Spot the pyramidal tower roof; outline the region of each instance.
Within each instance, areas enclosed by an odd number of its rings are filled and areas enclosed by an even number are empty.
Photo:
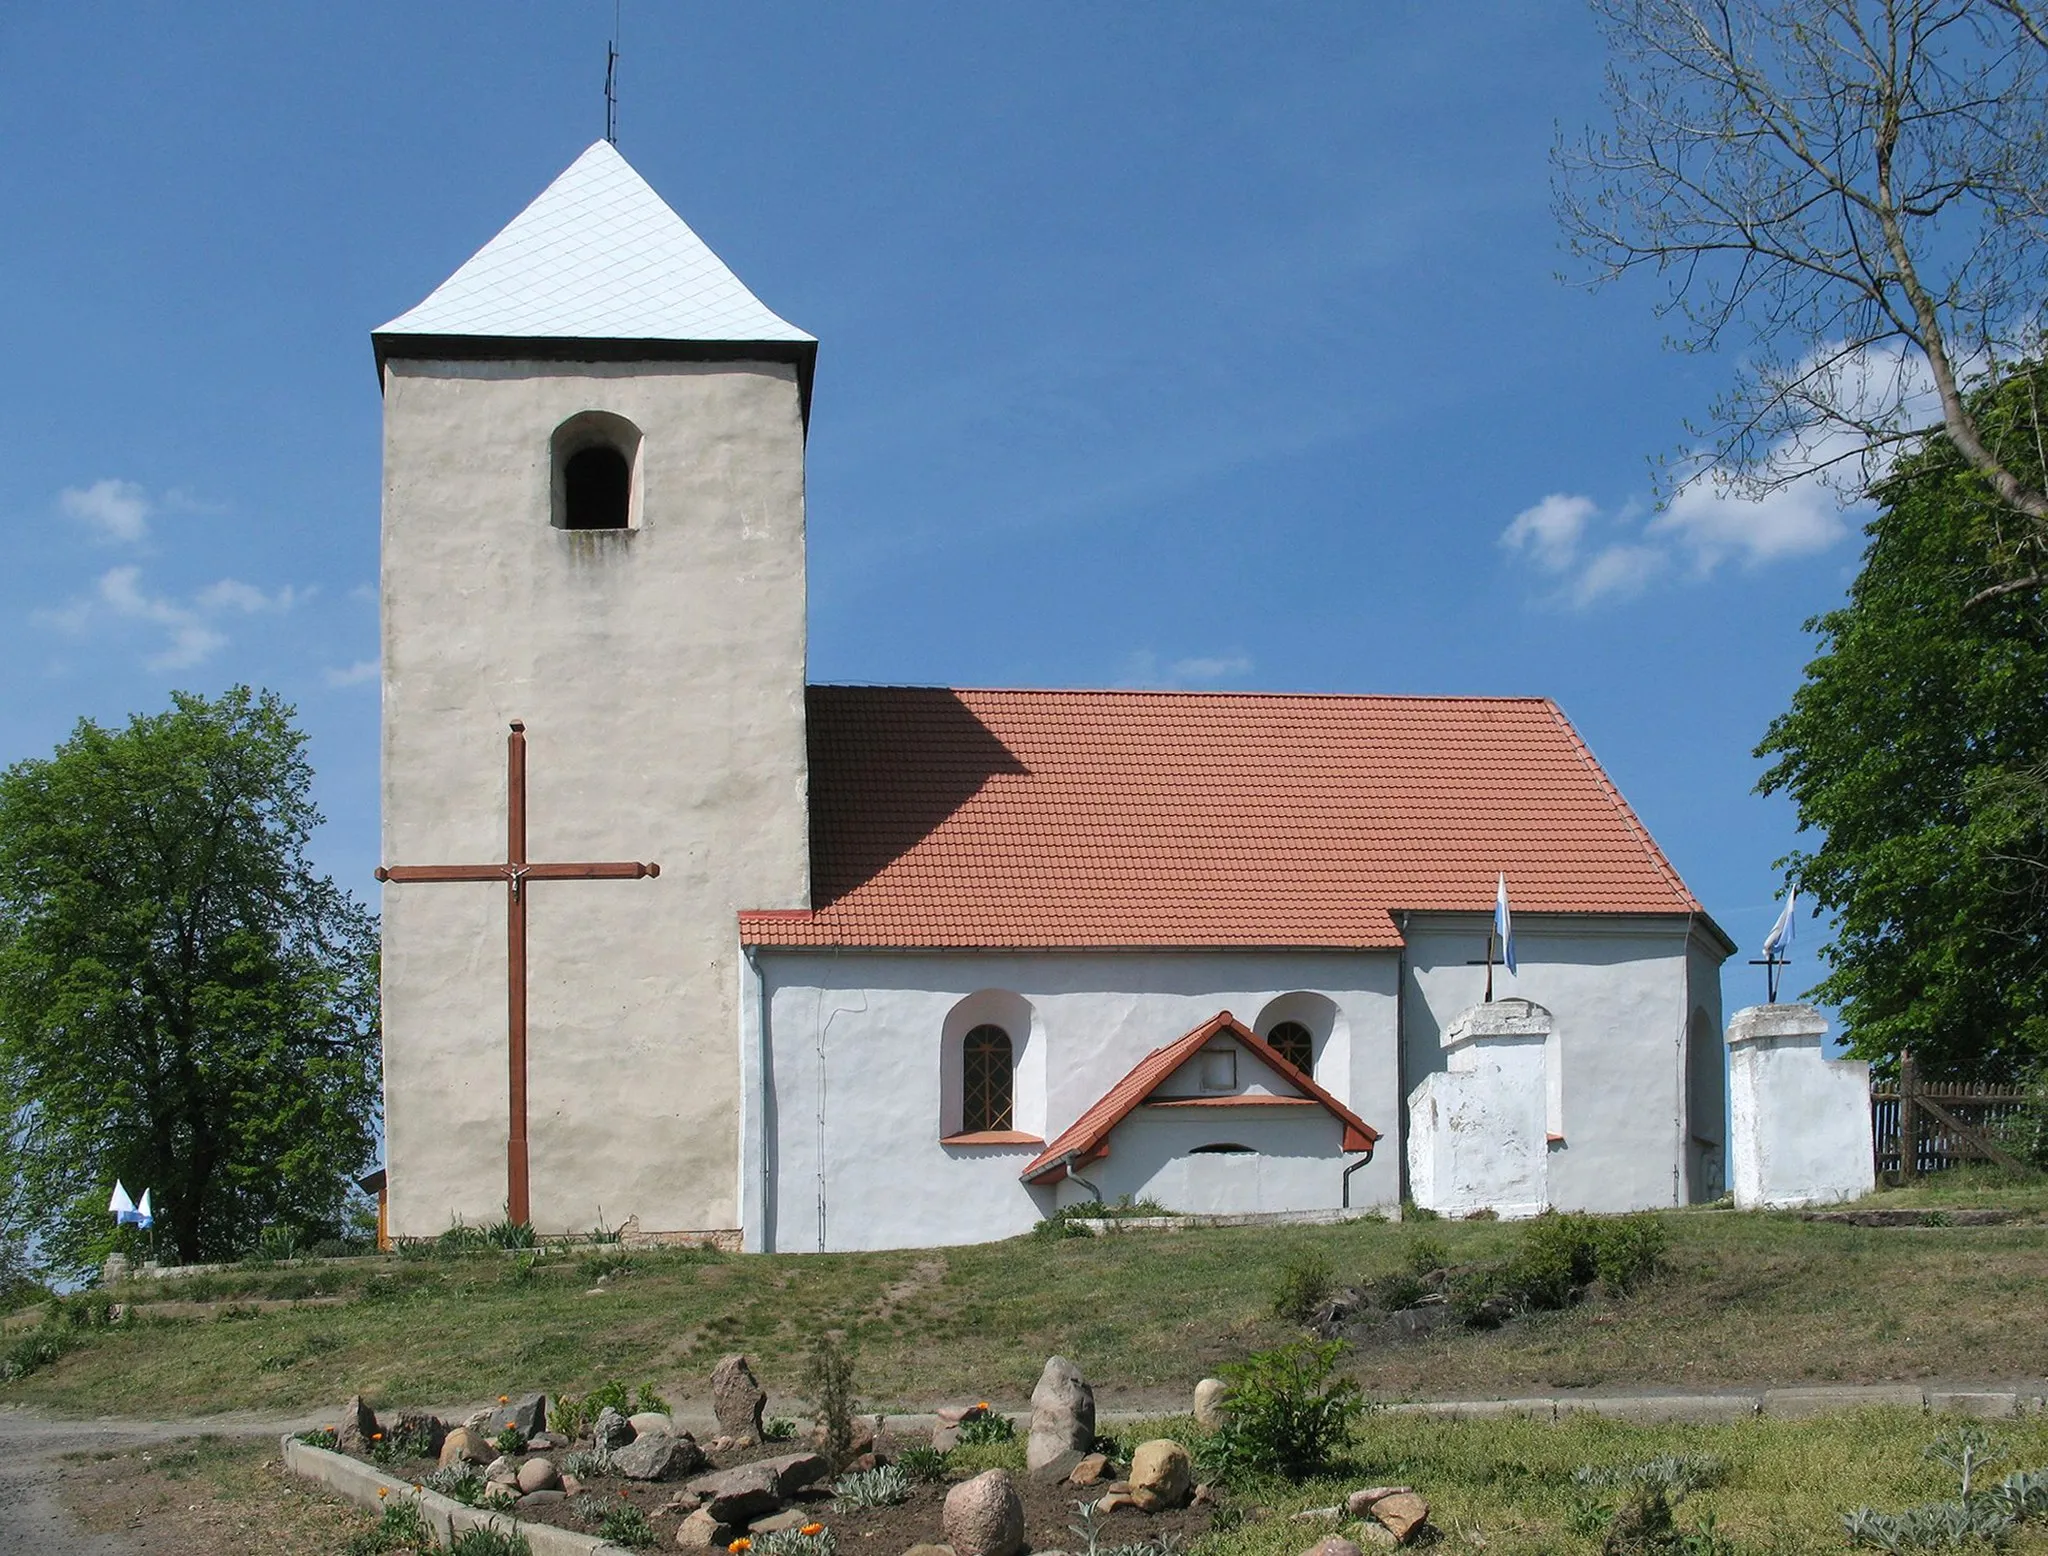
[[[809,364],[816,340],[767,308],[608,142],[594,143],[506,226],[419,304],[373,332],[380,367],[388,357],[501,357],[509,355],[585,359],[687,358],[792,360],[798,362],[808,398]]]

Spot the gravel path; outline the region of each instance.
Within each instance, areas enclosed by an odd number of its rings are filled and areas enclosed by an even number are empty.
[[[239,1415],[196,1421],[93,1420],[87,1421],[47,1419],[27,1411],[0,1409],[0,1552],[40,1556],[136,1556],[140,1546],[123,1536],[90,1534],[80,1529],[61,1505],[50,1472],[60,1455],[84,1450],[121,1448],[209,1432],[224,1435],[272,1435],[306,1425],[304,1417],[287,1419]]]

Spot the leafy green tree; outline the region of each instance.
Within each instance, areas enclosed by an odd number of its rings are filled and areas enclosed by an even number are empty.
[[[2036,596],[1981,597],[1987,575],[1998,566],[2002,495],[1939,434],[1873,488],[1880,507],[1848,605],[1808,624],[1822,644],[1787,712],[1773,723],[1756,754],[1776,758],[1758,788],[1792,797],[1803,829],[1821,834],[1820,845],[1786,860],[1799,887],[1837,919],[1829,972],[1817,992],[1842,1006],[1853,1052],[1883,1062],[1910,1048],[1930,1073],[1960,1078],[2013,1079],[2048,1062],[2048,720],[2048,614]],[[1972,412],[2005,461],[2041,482],[2044,456],[2035,435],[2048,391],[2048,367],[2038,367],[1978,394]]]
[[[305,846],[321,818],[310,796],[312,773],[289,705],[239,686],[216,700],[174,693],[172,709],[108,729],[85,719],[50,758],[25,760],[0,774],[0,1090],[13,1108],[9,1189],[36,1229],[42,1257],[56,1269],[82,1270],[99,1261],[115,1239],[104,1205],[113,1180],[152,1189],[159,1237],[187,1262],[236,1255],[268,1224],[290,1225],[306,1239],[340,1233],[354,1193],[351,1176],[370,1155],[379,1089],[375,934],[367,910],[309,864]]]

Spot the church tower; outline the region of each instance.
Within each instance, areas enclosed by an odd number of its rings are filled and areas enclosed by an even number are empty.
[[[507,1144],[517,1137],[507,1011],[516,994],[516,914],[525,914],[526,1153],[531,1219],[542,1234],[635,1222],[643,1234],[698,1235],[736,1230],[740,1094],[738,909],[808,906],[804,442],[816,341],[763,306],[608,143],[599,141],[425,301],[374,333],[385,410],[382,555],[383,807],[383,1027],[391,1232],[404,1238],[500,1219],[514,1202]],[[644,861],[658,876],[509,879],[510,727],[524,724],[526,858],[535,861]],[[419,867],[495,866],[437,877]]]

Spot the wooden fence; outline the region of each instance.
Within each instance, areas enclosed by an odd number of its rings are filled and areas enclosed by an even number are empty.
[[[1998,1141],[1999,1126],[2029,1113],[2036,1101],[2027,1092],[1921,1080],[1911,1054],[1906,1054],[1896,1086],[1873,1085],[1871,1096],[1876,1171],[1880,1180],[1903,1181],[1968,1162],[1986,1161],[2018,1169],[2025,1165]]]

